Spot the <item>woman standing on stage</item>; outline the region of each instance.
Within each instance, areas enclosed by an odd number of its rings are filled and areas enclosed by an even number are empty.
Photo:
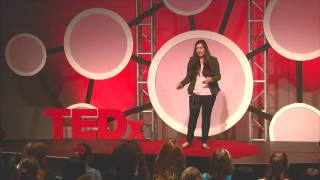
[[[210,126],[211,114],[214,103],[217,95],[220,90],[218,82],[221,78],[218,60],[210,54],[207,44],[204,40],[198,40],[195,44],[193,55],[190,59],[187,66],[187,73],[185,78],[177,85],[176,89],[182,89],[185,85],[189,83],[188,91],[189,97],[189,117],[188,126],[187,141],[181,146],[184,148],[191,146],[194,137],[194,133],[196,126],[199,113],[202,106],[202,135],[201,139],[202,147],[206,149],[210,149],[207,143],[208,135]]]

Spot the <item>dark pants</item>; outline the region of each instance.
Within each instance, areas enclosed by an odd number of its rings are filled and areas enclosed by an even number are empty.
[[[194,132],[196,127],[197,121],[199,114],[201,106],[202,108],[202,135],[201,140],[202,144],[207,142],[210,125],[212,109],[216,98],[216,96],[209,95],[203,96],[192,94],[189,98],[189,112],[190,112],[189,116],[188,129],[187,138],[187,142],[192,143],[194,136]]]

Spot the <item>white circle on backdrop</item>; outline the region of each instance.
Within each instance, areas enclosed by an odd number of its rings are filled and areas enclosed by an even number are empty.
[[[64,118],[71,119],[72,117],[72,109],[94,109],[99,110],[96,107],[90,104],[86,103],[78,103],[71,105],[66,108],[71,110],[70,116],[63,116]],[[63,129],[63,138],[72,138],[72,127],[68,126],[64,126]],[[98,127],[82,127],[81,131],[98,131]],[[96,119],[98,118],[98,110],[97,112],[97,116],[81,116],[82,118],[89,119],[91,118],[95,120]]]
[[[300,61],[310,60],[316,58],[320,56],[320,9],[320,0],[310,0],[306,1],[298,0],[272,0],[269,4],[265,13],[263,23],[265,35],[273,49],[283,56],[289,59]]]
[[[31,34],[27,33],[16,34],[13,38],[11,38],[7,45],[5,49],[5,58],[8,65],[12,71],[21,76],[31,76],[36,74],[41,71],[45,64],[46,60],[46,49],[42,41],[37,37]]]
[[[153,107],[162,120],[172,128],[179,132],[186,134],[189,113],[187,88],[180,90],[176,90],[176,86],[184,77],[186,73],[187,65],[189,59],[193,52],[195,42],[200,39],[204,39],[207,43],[210,51],[213,56],[217,57],[220,65],[221,79],[219,83],[221,90],[217,96],[213,109],[209,135],[218,134],[228,129],[238,122],[247,110],[251,100],[253,88],[253,79],[250,65],[245,55],[236,44],[226,37],[214,32],[200,30],[196,30],[180,34],[174,37],[164,44],[159,50],[152,61],[149,69],[148,80],[148,86],[149,96]],[[195,133],[195,136],[201,136],[201,117],[200,115]]]
[[[84,109],[82,108],[91,109],[98,109],[96,107],[90,104],[86,103],[77,103],[72,105],[71,105],[66,108],[69,109]]]
[[[129,27],[122,17],[113,11],[101,8],[92,8],[84,11],[75,16],[67,27],[64,39],[64,46],[67,59],[70,64],[77,72],[86,77],[91,79],[100,80],[110,78],[121,72],[126,66],[130,60],[133,49],[133,44],[132,35]]]
[[[66,108],[68,109],[72,109],[70,110],[75,109],[94,109],[98,110],[96,107],[90,104],[86,103],[78,103],[71,105]],[[71,116],[64,116],[66,117],[70,117],[71,119],[72,115],[72,110],[71,112]],[[95,116],[95,118],[97,117],[99,116]],[[91,115],[90,117],[92,117]]]
[[[194,15],[199,13],[206,9],[210,4],[213,1],[211,0],[182,0],[184,1],[178,0],[163,0],[163,1],[168,9],[175,13],[180,15],[187,16]]]
[[[314,107],[307,104],[301,103],[296,103],[285,106],[278,111],[277,112],[272,119],[269,129],[270,139],[272,141],[282,141],[305,142],[320,142],[320,111]]]

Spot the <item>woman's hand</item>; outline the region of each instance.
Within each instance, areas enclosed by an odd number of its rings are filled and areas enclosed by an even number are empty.
[[[184,86],[180,83],[179,82],[176,88],[178,90],[183,88]]]
[[[213,79],[212,77],[206,77],[206,79],[201,83],[207,84],[211,83]]]

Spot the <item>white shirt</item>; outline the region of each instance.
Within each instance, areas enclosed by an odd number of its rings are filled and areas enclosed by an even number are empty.
[[[205,78],[202,73],[204,65],[201,63],[200,62],[201,66],[200,70],[196,78],[196,83],[194,88],[193,93],[197,95],[212,95],[209,87],[208,84],[203,83],[204,80],[206,80],[206,76]]]

